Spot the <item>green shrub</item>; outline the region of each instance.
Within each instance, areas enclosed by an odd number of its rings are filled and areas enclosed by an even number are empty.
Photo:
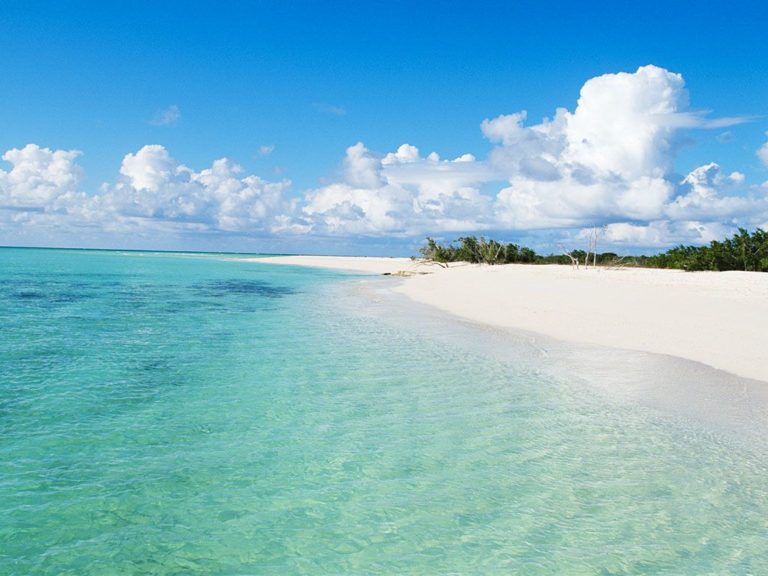
[[[737,234],[722,241],[713,241],[707,246],[678,246],[656,255],[625,257],[623,263],[646,267],[683,269],[689,271],[709,270],[714,271],[736,270],[768,272],[768,232],[758,228],[750,234],[746,229],[740,228]],[[570,258],[564,254],[541,256],[530,248],[511,243],[505,244],[483,237],[465,236],[452,243],[442,245],[431,238],[426,238],[426,243],[419,251],[425,259],[441,263],[462,261],[473,263],[495,264],[514,263],[570,264]],[[611,265],[619,260],[619,256],[611,251],[596,255],[598,265]],[[569,254],[583,263],[587,253],[581,250],[574,250]]]

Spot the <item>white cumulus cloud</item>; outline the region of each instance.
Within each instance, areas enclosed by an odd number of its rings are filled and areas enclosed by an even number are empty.
[[[452,161],[442,161],[434,152],[424,158],[415,146],[403,144],[396,151],[382,155],[373,153],[360,142],[348,148],[342,164],[342,180],[308,192],[300,215],[308,230],[325,234],[389,234],[414,235],[436,230],[464,230],[486,227],[491,217],[490,210],[491,198],[480,193],[479,184],[488,179],[490,173],[486,166],[475,161],[473,156],[465,154]]]
[[[116,213],[128,217],[140,217],[182,223],[194,223],[214,229],[228,231],[248,230],[252,231],[269,230],[272,218],[283,208],[283,193],[290,185],[289,181],[268,182],[255,175],[242,176],[242,167],[225,158],[214,161],[210,168],[195,171],[173,159],[165,148],[159,145],[147,145],[135,153],[126,155],[120,168],[121,180],[103,192],[103,201],[111,206]]]
[[[77,194],[78,186],[83,176],[83,172],[75,162],[81,152],[77,151],[52,150],[30,143],[21,149],[10,149],[1,158],[12,165],[9,171],[0,170],[0,207],[55,209],[68,198]]]
[[[630,73],[605,74],[585,82],[573,112],[559,107],[552,118],[528,125],[525,110],[482,121],[482,134],[495,145],[485,161],[466,153],[452,161],[442,161],[434,151],[424,158],[416,146],[404,144],[394,151],[378,155],[359,142],[346,151],[339,180],[307,193],[301,212],[302,229],[332,234],[413,234],[492,229],[527,230],[554,228],[573,228],[614,223],[636,227],[649,222],[689,222],[725,218],[732,221],[764,206],[763,200],[734,193],[744,186],[744,176],[736,171],[726,176],[715,163],[698,168],[682,179],[674,174],[675,153],[684,129],[717,127],[742,122],[743,118],[710,119],[689,109],[689,98],[682,75],[651,65]],[[696,230],[690,226],[654,224],[653,234],[669,233],[670,239],[680,237],[680,230]]]
[[[632,73],[607,74],[587,81],[582,88],[575,112],[558,108],[553,118],[531,126],[525,126],[526,112],[521,112],[483,121],[483,134],[498,145],[490,154],[490,162],[508,178],[509,186],[499,191],[497,208],[501,222],[520,228],[539,228],[557,226],[570,226],[595,220],[615,218],[650,219],[660,216],[666,203],[674,193],[674,184],[667,178],[673,166],[676,135],[680,125],[692,119],[687,112],[688,96],[681,76],[654,66],[645,66]]]
[[[485,120],[481,126],[484,135],[497,145],[488,157],[491,165],[506,176],[509,184],[498,192],[494,208],[499,224],[516,229],[564,228],[615,223],[614,238],[617,230],[645,231],[625,237],[659,246],[665,233],[669,244],[686,235],[693,241],[702,241],[705,235],[698,234],[697,230],[718,228],[712,220],[733,222],[767,210],[764,195],[748,196],[743,195],[745,176],[737,171],[726,176],[714,162],[696,169],[682,180],[674,174],[675,155],[684,129],[721,127],[747,121],[746,117],[713,119],[689,109],[689,99],[682,76],[655,66],[643,66],[633,73],[606,74],[589,80],[582,87],[575,111],[559,108],[552,118],[526,127],[527,114],[523,111]]]
[[[0,221],[5,221],[8,226],[95,227],[105,230],[127,231],[138,228],[144,229],[240,232],[249,233],[269,232],[279,225],[289,203],[282,197],[290,185],[290,181],[268,182],[254,175],[243,175],[241,167],[227,159],[215,160],[211,167],[196,171],[178,163],[161,145],[148,145],[124,157],[117,182],[103,185],[97,194],[88,195],[78,189],[84,171],[74,163],[80,152],[46,149],[32,144],[5,152],[3,159],[13,165],[10,171],[0,170]]]
[[[755,211],[765,210],[768,206],[764,199],[732,194],[744,185],[745,176],[737,171],[725,175],[717,163],[709,163],[693,170],[682,180],[679,195],[665,207],[665,212],[668,217],[681,220],[694,218],[698,219],[721,220],[748,216]]]
[[[559,229],[558,234],[578,238],[580,228],[605,226],[604,240],[618,245],[663,246],[681,242],[705,242],[737,227],[768,224],[768,184],[750,187],[743,173],[725,170],[710,161],[682,176],[676,173],[676,151],[692,129],[712,129],[744,122],[747,117],[713,118],[691,109],[683,76],[650,64],[631,72],[606,74],[585,81],[573,110],[563,107],[539,122],[531,122],[523,110],[483,120],[479,128],[492,147],[485,159],[466,152],[451,160],[432,152],[425,155],[415,146],[405,142],[395,150],[379,153],[359,142],[346,149],[335,178],[290,197],[290,181],[272,182],[250,174],[226,157],[198,170],[178,162],[165,147],[153,144],[125,155],[114,180],[90,195],[82,191],[83,172],[77,163],[80,152],[48,149],[33,144],[7,151],[2,157],[9,167],[0,171],[0,219],[7,227],[80,226],[117,230],[152,229],[254,234],[401,236],[408,237],[450,232],[511,231]],[[156,115],[154,122],[165,126],[179,120],[179,108],[172,106]],[[756,152],[768,166],[768,142]],[[274,147],[266,144],[257,151],[262,157],[271,153]]]
[[[604,227],[602,239],[609,244],[660,248],[680,244],[703,244],[722,239],[728,234],[732,232],[731,228],[718,222],[680,221],[654,221],[646,224],[620,223],[611,223]]]

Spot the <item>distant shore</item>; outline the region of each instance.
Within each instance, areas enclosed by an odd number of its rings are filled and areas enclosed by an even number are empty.
[[[498,327],[524,330],[566,341],[670,355],[699,362],[740,376],[768,382],[768,274],[744,272],[692,272],[637,268],[575,270],[568,266],[514,264],[499,266],[453,264],[448,268],[418,263],[406,258],[333,257],[319,256],[286,256],[253,260],[265,263],[337,269],[361,273],[411,275],[392,289],[416,301],[468,320]]]

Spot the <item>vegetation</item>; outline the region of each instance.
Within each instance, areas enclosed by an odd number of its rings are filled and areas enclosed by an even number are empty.
[[[664,268],[677,268],[691,271],[702,270],[722,271],[729,270],[735,270],[768,272],[768,232],[757,228],[751,235],[746,229],[740,228],[737,234],[722,241],[713,241],[707,246],[698,247],[690,246],[678,246],[658,255],[650,256],[642,256],[635,258],[637,265]]]
[[[472,236],[461,237],[455,243],[441,244],[429,237],[420,252],[425,259],[441,264],[456,262],[482,263],[491,265],[513,263],[548,264],[575,264],[580,263],[601,266],[613,266],[617,265],[681,269],[690,271],[703,270],[719,271],[736,270],[768,272],[768,232],[758,228],[751,234],[741,227],[737,234],[722,241],[713,241],[707,246],[679,246],[652,256],[619,256],[614,252],[591,253],[581,250],[565,251],[561,254],[540,255],[530,248],[511,243],[501,243],[495,240]]]
[[[538,256],[532,249],[512,244],[502,244],[494,240],[488,240],[483,237],[468,236],[457,239],[458,245],[450,244],[444,245],[438,244],[433,238],[427,238],[425,246],[420,251],[424,258],[438,263],[463,262],[491,264],[520,263],[533,263]]]

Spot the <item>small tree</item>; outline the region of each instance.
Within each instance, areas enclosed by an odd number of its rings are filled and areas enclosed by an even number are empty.
[[[589,264],[589,260],[590,252],[592,256],[593,267],[597,267],[597,249],[598,241],[600,234],[600,229],[594,227],[590,232],[588,238],[588,246],[584,260],[584,265],[586,269]]]
[[[578,270],[580,263],[579,258],[575,254],[576,251],[567,251],[563,244],[558,244],[558,247],[563,255],[570,259],[571,264],[574,269]]]

